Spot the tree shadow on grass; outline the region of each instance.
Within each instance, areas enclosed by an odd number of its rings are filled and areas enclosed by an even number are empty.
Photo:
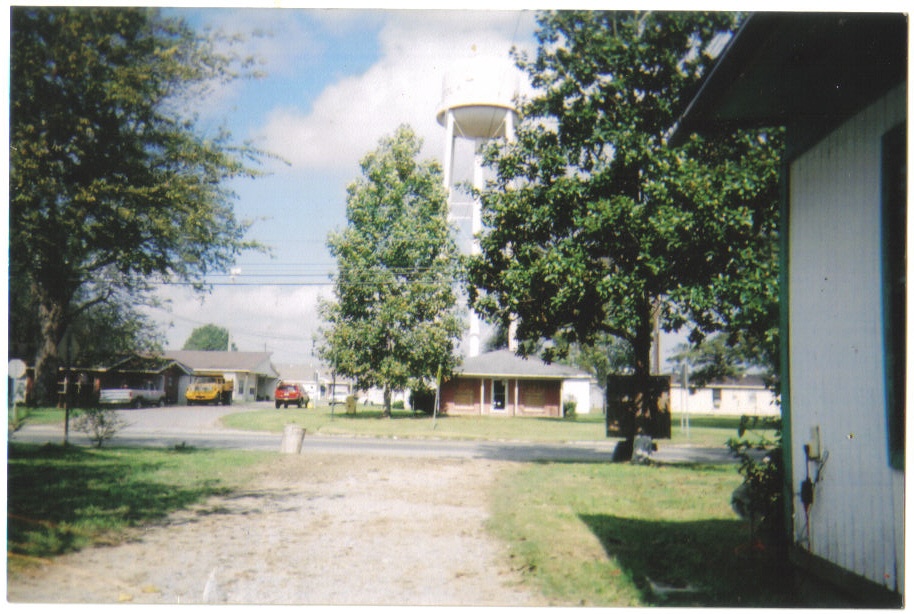
[[[654,605],[677,607],[691,606],[764,607],[789,607],[797,605],[787,565],[774,553],[751,547],[747,524],[737,520],[707,520],[682,522],[635,519],[600,514],[579,516],[600,541],[604,549],[633,579],[645,602]]]
[[[100,536],[164,518],[170,513],[213,495],[226,494],[230,490],[208,481],[192,487],[177,486],[145,479],[140,477],[163,466],[165,462],[130,463],[86,449],[73,446],[32,446],[10,445],[8,449],[7,488],[8,501],[7,546],[8,552],[34,557],[49,557],[77,550],[99,540]]]

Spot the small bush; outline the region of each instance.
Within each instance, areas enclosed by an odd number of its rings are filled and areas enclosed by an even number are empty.
[[[739,473],[743,476],[743,483],[732,493],[731,506],[739,515],[749,520],[753,539],[764,543],[780,551],[784,546],[786,521],[784,511],[783,493],[784,471],[781,436],[781,418],[742,416],[738,429],[738,438],[729,439],[728,446],[740,459]],[[757,442],[752,443],[743,439],[744,434],[757,429],[768,430],[775,429],[775,440],[770,440],[760,434]]]
[[[82,410],[73,423],[74,430],[86,433],[96,448],[101,448],[104,442],[113,437],[128,424],[113,410],[105,408],[91,408]]]
[[[576,419],[576,411],[577,401],[570,399],[564,401],[563,406],[563,417],[569,419]]]

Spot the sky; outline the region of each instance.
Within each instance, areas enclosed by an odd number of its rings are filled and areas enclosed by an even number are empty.
[[[378,8],[322,9],[292,5],[286,0],[256,0],[234,5],[224,1],[209,7],[199,0],[182,8],[182,0],[171,0],[163,10],[184,17],[191,25],[245,35],[241,52],[257,57],[262,78],[236,81],[199,100],[200,130],[212,133],[226,127],[238,142],[247,141],[277,157],[268,159],[259,167],[263,177],[234,181],[236,216],[253,222],[248,237],[269,247],[270,254],[245,253],[228,274],[211,277],[212,291],[200,295],[182,286],[161,287],[158,294],[164,306],[146,311],[166,335],[166,349],[180,349],[195,328],[209,323],[228,328],[234,345],[241,351],[270,351],[276,364],[312,364],[318,326],[318,298],[332,298],[331,274],[336,266],[326,247],[327,233],[345,227],[346,186],[359,177],[359,159],[402,124],[409,124],[425,142],[421,157],[444,159],[445,129],[436,122],[445,77],[465,61],[508,62],[512,46],[535,55],[535,4],[469,3],[470,9],[410,10],[383,3]],[[684,336],[663,336],[662,351],[667,356]],[[808,10],[848,10],[811,5],[791,7]],[[524,76],[517,73],[521,92],[530,92]],[[690,7],[731,9],[736,7]]]
[[[310,364],[318,322],[317,297],[331,298],[334,262],[326,247],[327,233],[345,227],[346,187],[360,176],[359,160],[401,124],[409,124],[423,141],[422,158],[444,159],[445,129],[436,122],[445,75],[464,61],[509,62],[512,45],[534,53],[535,12],[529,11],[479,10],[379,10],[243,8],[168,8],[194,25],[243,34],[246,38],[242,51],[258,58],[262,78],[235,82],[200,101],[200,129],[207,133],[225,126],[237,141],[249,141],[280,159],[267,159],[259,168],[263,177],[234,181],[236,217],[253,222],[248,237],[269,246],[270,254],[248,253],[241,256],[229,275],[211,277],[212,291],[201,296],[183,287],[163,287],[159,294],[167,307],[147,311],[167,334],[166,349],[180,349],[194,328],[210,323],[227,328],[238,351],[270,351],[276,364]]]

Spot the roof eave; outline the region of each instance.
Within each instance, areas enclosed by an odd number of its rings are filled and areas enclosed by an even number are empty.
[[[797,122],[833,123],[851,115],[892,87],[905,80],[907,75],[908,26],[906,15],[897,13],[756,13],[750,16],[732,39],[671,131],[668,143],[672,148],[684,144],[693,133],[714,134],[736,129],[782,126]]]

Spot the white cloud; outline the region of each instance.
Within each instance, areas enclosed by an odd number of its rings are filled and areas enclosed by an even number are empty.
[[[287,107],[273,110],[257,143],[292,163],[292,170],[307,168],[342,168],[356,172],[358,160],[377,146],[378,140],[405,123],[412,126],[425,143],[424,155],[440,157],[443,147],[444,131],[434,118],[441,99],[443,79],[448,70],[461,60],[474,57],[507,62],[516,32],[527,31],[532,16],[526,13],[508,13],[489,11],[401,11],[384,14],[389,18],[379,35],[381,59],[361,75],[344,79],[326,88],[315,101],[309,112]]]
[[[160,291],[160,297],[171,302],[170,310],[156,309],[147,311],[167,332],[166,349],[180,349],[195,328],[208,324],[229,328],[233,342],[240,351],[272,351],[274,361],[295,363],[309,355],[312,349],[312,339],[320,324],[317,312],[318,297],[330,295],[330,288],[323,286],[226,286],[216,286],[210,294],[198,295],[183,287],[167,287]]]

